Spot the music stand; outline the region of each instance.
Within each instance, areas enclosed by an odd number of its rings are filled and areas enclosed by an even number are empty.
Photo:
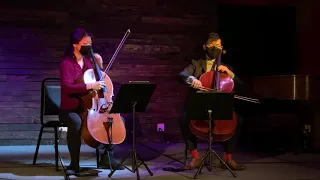
[[[186,107],[187,109],[186,113],[187,119],[192,120],[209,120],[208,145],[208,149],[195,175],[194,174],[194,179],[196,179],[201,171],[208,157],[209,159],[209,168],[207,168],[210,172],[212,169],[212,154],[214,154],[228,169],[235,178],[236,176],[234,173],[221,157],[211,148],[212,142],[212,120],[232,120],[233,114],[233,93],[226,93],[218,91],[197,91],[194,95],[190,97]],[[211,112],[214,111],[214,113]]]
[[[144,165],[151,177],[153,174],[149,168],[145,163],[145,162],[140,159],[140,156],[136,149],[135,144],[136,139],[135,134],[135,126],[136,112],[145,112],[146,108],[153,93],[156,87],[156,84],[152,84],[147,81],[139,81],[133,82],[131,81],[127,84],[122,84],[113,104],[113,106],[109,113],[132,113],[133,120],[132,121],[133,125],[132,134],[133,135],[132,150],[128,155],[124,157],[118,165],[108,176],[111,177],[113,174],[123,163],[131,154],[132,156],[132,168],[131,172],[137,173],[137,179],[140,180],[139,171],[139,166],[143,165]],[[138,166],[137,164],[138,157],[142,163]]]

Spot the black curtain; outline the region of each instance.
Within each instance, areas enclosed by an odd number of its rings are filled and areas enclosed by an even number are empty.
[[[296,41],[296,15],[294,7],[265,7],[225,5],[219,5],[218,10],[218,31],[222,37],[224,47],[227,51],[227,54],[223,56],[222,62],[232,65],[237,73],[243,76],[264,76],[273,75],[294,74],[297,72]]]

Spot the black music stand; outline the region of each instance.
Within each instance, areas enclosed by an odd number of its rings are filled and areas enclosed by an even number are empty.
[[[132,168],[131,172],[137,172],[137,179],[140,180],[139,171],[139,166],[143,165],[144,165],[151,177],[153,174],[149,168],[145,163],[145,162],[140,159],[140,156],[136,149],[135,144],[136,139],[135,134],[135,126],[136,112],[144,112],[154,91],[156,87],[156,84],[152,84],[147,81],[138,81],[136,82],[130,82],[127,84],[122,84],[116,98],[110,111],[110,113],[132,113],[133,120],[132,121],[133,125],[132,134],[133,135],[132,150],[128,155],[124,157],[118,165],[108,176],[111,177],[113,174],[123,163],[131,154],[132,156]],[[137,164],[138,157],[142,163],[138,166]]]
[[[196,179],[201,171],[203,167],[206,162],[207,158],[209,158],[209,167],[206,168],[210,171],[212,170],[212,154],[214,154],[228,169],[234,177],[236,177],[235,173],[234,173],[221,157],[211,148],[212,142],[212,120],[231,120],[233,116],[233,93],[226,93],[218,91],[198,91],[188,100],[186,109],[187,107],[186,115],[189,120],[209,120],[208,145],[208,149],[195,175],[194,174],[194,179]]]

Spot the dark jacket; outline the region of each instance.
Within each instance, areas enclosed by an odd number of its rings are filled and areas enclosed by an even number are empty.
[[[185,82],[189,76],[193,76],[199,79],[202,74],[205,73],[206,65],[207,61],[203,59],[199,59],[197,60],[193,59],[190,64],[185,67],[184,70],[179,73],[180,81],[181,81]],[[240,78],[235,74],[234,81],[234,89],[237,94],[240,95],[246,94],[245,91],[244,85]],[[232,72],[233,70],[233,68],[225,64],[221,64],[227,66]],[[191,88],[190,90],[191,92],[195,92],[198,91],[193,88]]]

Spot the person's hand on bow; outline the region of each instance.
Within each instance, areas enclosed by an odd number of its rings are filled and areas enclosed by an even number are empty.
[[[191,87],[196,88],[196,89],[202,87],[202,85],[201,81],[196,78],[193,76],[189,76],[186,81],[187,83],[191,85]]]

